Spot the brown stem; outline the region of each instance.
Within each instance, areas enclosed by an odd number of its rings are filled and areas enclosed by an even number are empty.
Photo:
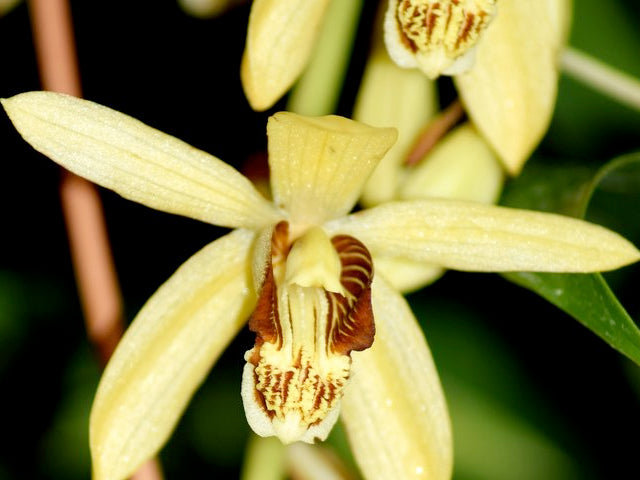
[[[64,171],[60,182],[60,196],[80,298],[83,309],[87,334],[103,367],[109,359],[123,332],[122,311],[120,293],[107,235],[100,198],[94,185],[78,176]]]
[[[416,140],[410,150],[405,163],[408,166],[413,166],[419,163],[423,158],[450,129],[458,123],[465,113],[460,100],[455,100],[432,121],[425,127]]]
[[[121,295],[107,234],[102,206],[96,187],[89,182],[69,172],[63,171],[60,184],[61,205],[65,221],[81,304],[83,309],[87,334],[102,364],[106,364],[123,332],[122,307]],[[80,79],[76,56],[70,8],[67,0],[29,0],[29,7],[42,87],[47,90],[81,97]],[[162,475],[157,460],[150,460],[133,477],[138,480],[162,480]]]

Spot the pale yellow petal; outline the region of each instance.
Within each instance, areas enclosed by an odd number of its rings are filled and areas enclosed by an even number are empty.
[[[450,198],[490,203],[496,202],[501,190],[504,178],[503,170],[495,155],[484,140],[471,125],[467,123],[453,130],[442,139],[417,166],[407,170],[405,178],[398,191],[397,196],[402,199]],[[422,288],[440,278],[445,271],[441,266],[421,263],[405,258],[378,256],[376,260],[376,272],[380,273],[395,289],[404,293]]]
[[[504,174],[500,163],[485,141],[470,124],[466,123],[447,134],[421,162],[418,166],[408,171],[406,179],[399,188],[398,197],[403,200],[438,197],[490,203],[496,202],[502,189]]]
[[[289,475],[289,477],[298,480],[348,480],[352,478],[347,468],[340,460],[336,453],[327,446],[320,444],[311,445],[303,442],[297,442],[287,446],[286,455],[286,459]]]
[[[278,438],[274,437],[260,437],[251,433],[245,451],[245,456],[241,476],[241,480],[281,480],[285,477],[286,471],[285,465],[286,461],[286,448]]]
[[[20,0],[0,0],[0,16],[2,16],[6,14],[18,4],[20,3]]]
[[[11,120],[24,139],[36,149],[69,170],[100,185],[113,190],[126,198],[160,210],[186,216],[221,226],[254,228],[276,221],[278,216],[275,210],[255,189],[249,180],[224,162],[177,139],[152,128],[128,116],[92,102],[52,92],[28,92],[1,101]]]
[[[378,276],[373,283],[372,298],[376,327],[376,337],[370,350],[353,354],[353,372],[342,402],[342,417],[356,461],[367,479],[414,479],[449,480],[452,468],[452,443],[450,423],[445,400],[435,366],[423,334],[405,300]]]
[[[436,281],[445,273],[445,269],[440,266],[426,263],[421,263],[414,260],[403,258],[384,256],[379,255],[375,259],[375,273],[380,275],[395,289],[403,293],[414,291],[419,289]]]
[[[95,480],[118,480],[126,478],[145,460],[156,454],[170,435],[190,399],[220,354],[244,324],[255,303],[255,294],[251,287],[249,251],[255,234],[246,230],[237,230],[207,246],[186,262],[149,300],[134,320],[118,346],[103,375],[93,404],[90,421],[90,442]]]
[[[498,153],[510,173],[517,174],[547,130],[554,108],[557,90],[558,74],[558,55],[565,36],[566,20],[560,17],[566,15],[568,8],[558,8],[558,2],[542,0],[538,1],[504,0],[498,2],[498,13],[478,44],[475,65],[466,73],[456,76],[455,82],[467,111],[472,120]]]
[[[201,18],[209,18],[218,17],[239,4],[243,3],[243,0],[177,0],[178,4],[184,12],[190,15]]]
[[[441,265],[447,268],[474,271],[537,271],[560,272],[589,272],[610,270],[638,261],[640,253],[635,246],[619,235],[603,227],[573,218],[553,214],[500,207],[472,202],[436,199],[389,203],[336,220],[324,226],[328,232],[353,235],[368,247],[375,259],[379,256],[394,256]]]
[[[429,80],[419,71],[399,68],[390,58],[383,47],[375,50],[367,64],[355,104],[353,115],[353,119],[379,127],[391,126],[398,128],[398,140],[381,161],[366,184],[360,202],[366,206],[372,206],[395,198],[405,162],[410,149],[418,134],[435,114],[438,108],[435,83]]]
[[[397,134],[395,128],[376,128],[338,116],[307,117],[288,112],[280,112],[269,118],[267,129],[272,190],[276,205],[287,210],[294,224],[319,224],[328,219],[343,215],[351,210],[359,197],[365,182],[382,157],[396,140]]]
[[[300,74],[307,63],[318,36],[319,31],[329,0],[254,0],[250,14],[245,49],[242,61],[241,78],[247,99],[254,110],[267,110],[289,89]]]
[[[306,115],[326,115],[335,112],[337,107],[352,53],[352,49],[361,16],[364,0],[351,0],[347,3],[342,0],[330,0],[316,44],[308,63],[289,94],[285,110]]]

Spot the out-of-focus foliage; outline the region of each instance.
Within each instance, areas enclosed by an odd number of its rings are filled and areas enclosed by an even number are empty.
[[[584,172],[581,167],[564,171],[562,177],[549,178],[547,170],[534,172],[515,181],[510,191],[516,192],[512,201],[508,190],[504,200],[507,204],[520,207],[539,209],[555,205],[554,210],[570,215],[582,217],[589,213],[588,206],[593,198],[596,202],[595,221],[627,233],[628,238],[640,239],[639,227],[634,215],[626,213],[640,207],[640,154],[634,154],[611,161],[601,168],[592,179],[570,189],[566,185],[566,178],[575,181],[581,178]],[[580,275],[516,272],[504,274],[506,278],[537,293],[574,317],[616,349],[640,365],[640,330],[612,292],[601,274]],[[540,196],[539,191],[548,188],[545,196]],[[624,274],[623,270],[612,275]]]

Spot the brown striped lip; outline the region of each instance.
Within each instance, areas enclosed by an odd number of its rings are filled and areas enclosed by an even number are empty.
[[[255,311],[249,322],[250,329],[256,333],[256,344],[245,356],[247,363],[243,377],[243,400],[249,423],[260,436],[276,435],[285,443],[301,440],[311,443],[316,439],[324,439],[337,419],[340,400],[349,378],[351,363],[350,352],[368,349],[373,341],[375,330],[371,301],[372,259],[366,247],[354,237],[339,235],[330,239],[316,226],[297,239],[290,241],[287,222],[282,222],[275,227],[272,237],[270,257]]]
[[[456,61],[473,49],[496,13],[496,0],[392,0],[389,8],[395,8],[394,14],[397,31],[397,41],[410,55],[414,55],[420,67],[428,73],[445,73]]]

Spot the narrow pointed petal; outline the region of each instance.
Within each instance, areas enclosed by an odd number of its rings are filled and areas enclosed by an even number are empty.
[[[245,50],[242,61],[241,77],[246,96],[253,109],[261,111],[268,109],[291,87],[307,63],[317,39],[329,0],[254,0],[250,15]]]
[[[116,192],[126,198],[159,210],[186,216],[221,226],[255,228],[275,221],[278,217],[274,209],[255,189],[249,180],[224,162],[177,139],[152,128],[128,116],[92,102],[52,92],[28,92],[1,101],[13,124],[26,141],[39,151],[72,172]]]
[[[398,197],[404,200],[414,199],[447,198],[492,203],[498,199],[504,178],[503,170],[497,158],[486,142],[468,122],[447,134],[419,164],[409,170],[409,174],[399,188]],[[420,263],[404,258],[378,256],[376,260],[376,269],[395,289],[405,293],[425,286],[437,280],[446,271],[440,266]]]
[[[638,261],[640,253],[635,246],[619,235],[603,227],[580,220],[560,215],[494,206],[471,202],[435,199],[431,200],[389,203],[339,219],[325,226],[326,231],[354,235],[370,249],[375,261],[376,256],[396,256],[420,262],[427,262],[458,270],[479,271],[536,271],[559,272],[589,272],[610,270]]]
[[[558,4],[566,5],[566,1],[528,1],[506,0],[498,3],[498,13],[478,44],[475,64],[470,71],[455,78],[456,85],[470,117],[500,156],[509,172],[516,175],[547,130],[555,103],[558,78],[558,54],[566,35],[566,18],[569,8],[559,8]]]
[[[307,117],[287,112],[280,112],[269,118],[267,129],[269,140],[269,160],[271,172],[271,181],[275,204],[290,212],[292,223],[320,224],[328,219],[346,214],[353,208],[367,179],[380,160],[394,143],[397,136],[396,128],[376,128],[338,116]]]
[[[336,111],[351,58],[354,43],[363,8],[364,0],[353,0],[346,2],[339,0],[331,0],[326,11],[322,26],[314,49],[307,65],[289,94],[285,110],[306,115],[327,115]]]
[[[207,246],[182,265],[176,272],[147,302],[125,334],[104,372],[93,404],[90,421],[90,442],[95,480],[124,480],[144,461],[157,453],[171,433],[194,392],[204,379],[221,352],[244,324],[255,303],[255,296],[250,285],[250,269],[249,250],[254,237],[253,231],[237,230]]]
[[[452,441],[448,411],[435,366],[423,334],[405,300],[378,276],[373,283],[373,306],[377,329],[373,346],[369,350],[353,355],[353,373],[342,403],[342,417],[354,455],[364,475],[368,480],[383,479],[416,479],[449,480],[452,468]]]

